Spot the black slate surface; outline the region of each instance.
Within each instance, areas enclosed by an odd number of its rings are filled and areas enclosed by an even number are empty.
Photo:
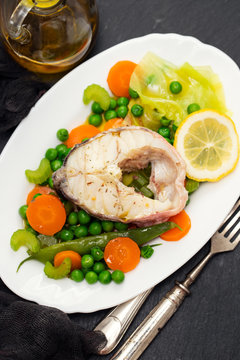
[[[240,285],[239,281],[240,259],[240,247],[232,253],[222,254],[213,258],[206,269],[192,289],[192,294],[185,301],[182,306],[141,357],[142,360],[216,360],[236,360],[240,358],[240,344],[239,340],[240,324],[239,320],[240,308]],[[125,40],[154,32],[163,33],[173,32],[182,34],[195,36],[202,41],[218,47],[232,57],[239,66],[240,64],[240,0],[181,0],[127,0],[99,0],[100,24],[96,45],[89,57]],[[187,272],[206,254],[209,248],[209,243],[204,248],[179,270],[156,287],[145,303],[124,337],[126,339],[160,299],[173,285],[175,279],[182,280]],[[70,318],[88,329],[92,329],[109,312],[105,310],[90,314],[72,314]],[[0,149],[2,150],[12,131],[0,134]],[[91,360],[104,359],[110,359],[111,355],[103,357],[92,355]],[[1,281],[0,290],[10,292]]]

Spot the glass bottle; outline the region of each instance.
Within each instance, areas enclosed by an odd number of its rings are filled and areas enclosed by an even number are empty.
[[[50,74],[64,72],[72,68],[80,62],[87,54],[91,48],[95,39],[98,22],[98,15],[95,0],[23,0],[19,1],[13,0],[1,0],[0,5],[0,17],[1,31],[3,39],[8,51],[15,60],[21,65],[31,71],[38,73]]]

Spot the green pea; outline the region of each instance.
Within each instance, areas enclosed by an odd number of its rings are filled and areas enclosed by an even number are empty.
[[[178,127],[174,124],[172,125],[172,129],[174,132],[175,133]]]
[[[74,237],[74,235],[72,231],[71,230],[63,229],[62,231],[61,229],[60,235],[60,239],[63,241],[69,241],[73,239]]]
[[[50,163],[52,171],[54,172],[58,170],[63,164],[63,162],[61,160],[57,159],[55,160],[54,160]]]
[[[117,116],[121,118],[125,118],[128,112],[128,110],[127,106],[121,105],[123,106],[119,106],[117,110]]]
[[[142,115],[144,111],[143,107],[142,106],[138,104],[134,104],[131,109],[132,114],[136,117],[138,117],[142,116]]]
[[[95,261],[99,261],[103,259],[104,255],[103,250],[102,252],[101,248],[97,247],[93,247],[91,250],[91,254],[93,257]]]
[[[89,226],[88,230],[91,235],[97,235],[101,234],[102,230],[102,228],[101,223],[97,221],[93,221]]]
[[[93,266],[93,271],[97,273],[98,274],[105,270],[106,268],[105,264],[101,262],[95,262]]]
[[[88,235],[88,230],[87,226],[83,225],[78,226],[75,230],[74,233],[76,237],[77,238],[84,237]]]
[[[57,137],[59,140],[59,141],[63,142],[67,140],[69,138],[69,134],[67,129],[61,128],[63,129],[59,129],[57,132]]]
[[[84,275],[82,271],[78,269],[76,269],[72,271],[70,275],[70,278],[76,282],[80,282],[83,281],[84,277]]]
[[[149,245],[148,245],[141,247],[140,252],[142,257],[146,259],[150,258],[153,254],[154,253],[154,249]]]
[[[56,149],[58,153],[58,158],[61,159],[65,157],[67,156],[65,155],[67,155],[69,151],[67,146],[64,144],[60,144],[56,146]]]
[[[164,126],[160,128],[159,127],[158,133],[165,138],[170,138],[170,129],[168,127],[164,127]]]
[[[167,119],[166,117],[162,117],[161,120],[161,125],[164,126],[169,126],[169,125],[171,121],[172,120]]]
[[[32,199],[35,200],[37,197],[43,195],[40,193],[38,193],[34,195]]]
[[[113,222],[109,221],[105,221],[105,220],[101,222],[103,230],[106,232],[110,232],[113,231],[114,226]]]
[[[169,138],[165,138],[165,140],[167,140],[172,146],[174,142],[174,140]]]
[[[75,234],[75,230],[76,230],[78,226],[76,225],[71,225],[67,228]]]
[[[89,271],[92,271],[92,269],[83,268],[82,266],[81,270],[83,273],[85,277],[86,275]]]
[[[56,149],[54,148],[50,148],[46,151],[45,156],[49,161],[52,161],[56,159],[58,155],[58,153]]]
[[[76,225],[78,222],[78,214],[75,212],[71,212],[68,216],[67,220],[68,224],[72,225]]]
[[[130,97],[135,99],[139,97],[138,93],[134,90],[131,88],[129,88],[129,93]]]
[[[73,204],[69,201],[65,200],[63,201],[62,201],[64,205],[64,206],[67,216],[71,213],[73,209]]]
[[[188,115],[189,114],[191,114],[192,113],[200,110],[200,108],[199,104],[195,103],[190,104],[187,108]]]
[[[104,110],[103,110],[98,102],[93,102],[92,106],[91,107],[93,113],[98,114],[102,114]]]
[[[115,229],[119,231],[124,231],[128,229],[128,224],[123,223],[119,222],[115,222],[114,225]]]
[[[107,121],[109,120],[117,117],[117,114],[115,110],[107,110],[104,115],[106,121]]]
[[[117,99],[117,104],[119,107],[122,106],[127,106],[129,102],[129,99],[126,97],[121,97]]]
[[[28,206],[26,205],[22,205],[19,209],[18,211],[20,216],[24,219],[27,219],[26,214],[26,213]]]
[[[120,270],[115,270],[112,274],[112,279],[115,283],[119,284],[122,283],[125,277],[124,273]]]
[[[80,142],[84,142],[90,139],[87,137],[81,140],[83,141]]]
[[[90,124],[96,127],[100,126],[102,122],[102,116],[99,114],[94,114],[90,115],[88,120],[89,124]]]
[[[78,220],[81,225],[85,225],[89,223],[91,219],[91,216],[86,212],[84,210],[80,210],[79,212],[78,210]]]
[[[110,101],[109,110],[114,110],[115,109],[117,105],[117,101],[115,99],[111,98]]]
[[[99,275],[99,281],[103,284],[108,284],[110,283],[112,279],[111,274],[108,270],[106,270],[102,271]]]
[[[182,86],[180,82],[176,81],[172,81],[170,84],[169,88],[172,93],[175,94],[179,94],[182,90]]]
[[[93,284],[97,282],[98,280],[98,276],[94,271],[91,271],[87,272],[85,276],[85,280],[90,284]]]
[[[53,189],[54,188],[53,181],[52,177],[49,177],[48,182],[48,183],[51,189],[52,188]]]
[[[90,269],[93,265],[94,263],[94,259],[92,255],[86,254],[82,256],[81,263],[82,267],[86,269]]]

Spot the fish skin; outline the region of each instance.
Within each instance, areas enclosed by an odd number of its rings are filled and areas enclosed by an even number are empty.
[[[185,206],[188,194],[184,186],[186,171],[184,162],[174,147],[169,144],[161,135],[147,128],[136,126],[131,126],[108,130],[99,134],[85,142],[75,145],[65,159],[62,167],[53,174],[54,187],[66,198],[92,215],[100,219],[136,224],[138,226],[148,226],[166,221],[172,216],[180,212]],[[151,160],[152,170],[148,187],[155,193],[154,199],[150,199],[137,192],[131,187],[127,187],[121,182],[122,172],[145,168]]]

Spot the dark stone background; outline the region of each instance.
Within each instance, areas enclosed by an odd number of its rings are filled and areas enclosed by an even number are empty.
[[[240,285],[238,272],[240,268],[240,248],[236,248],[235,252],[219,255],[212,259],[207,268],[193,287],[191,296],[187,298],[179,310],[141,357],[142,360],[235,360],[240,359],[240,343],[239,339],[240,325]],[[218,47],[229,55],[240,65],[240,0],[147,0],[102,0],[98,0],[100,19],[99,31],[96,44],[89,57],[125,40],[154,32],[163,33],[172,32],[194,36],[204,42]],[[124,337],[126,339],[167,291],[172,287],[175,279],[182,280],[184,276],[207,252],[209,248],[209,243],[204,248],[179,270],[156,287],[145,303]],[[76,314],[70,315],[71,319],[88,329],[93,329],[98,322],[109,312],[105,310],[90,314]],[[1,151],[11,134],[12,130],[0,134],[0,149]],[[104,357],[92,356],[91,360],[102,359],[110,359],[111,355]],[[9,291],[0,280],[0,290]],[[19,78],[27,76],[25,71],[19,71]],[[8,79],[9,87],[13,79]]]

